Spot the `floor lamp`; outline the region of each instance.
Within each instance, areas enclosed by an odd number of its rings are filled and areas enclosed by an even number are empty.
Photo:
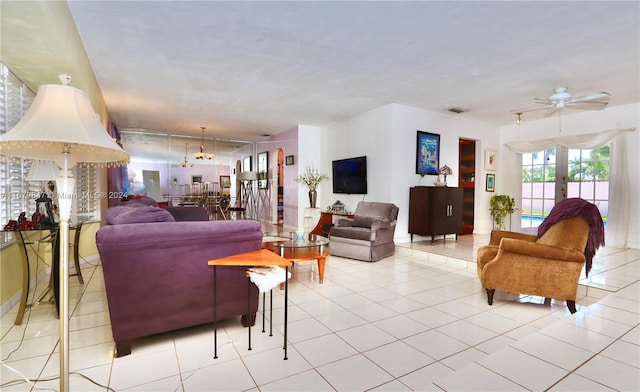
[[[63,85],[43,85],[39,87],[37,95],[29,109],[21,120],[8,132],[0,136],[0,151],[2,155],[55,161],[61,170],[56,180],[60,219],[60,245],[61,259],[59,273],[60,301],[58,305],[60,309],[60,392],[69,392],[69,226],[75,183],[70,170],[77,164],[84,165],[95,163],[106,166],[125,165],[129,160],[129,154],[116,144],[101,125],[86,93],[68,85],[71,79],[66,75],[60,75]]]
[[[245,214],[249,216],[251,220],[252,219],[258,219],[257,214],[255,197],[253,191],[253,182],[258,180],[258,173],[249,171],[245,171],[240,173],[240,180],[242,181],[243,197],[243,204],[245,208]]]

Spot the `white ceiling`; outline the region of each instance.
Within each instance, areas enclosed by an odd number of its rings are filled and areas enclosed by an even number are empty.
[[[207,138],[254,140],[303,124],[322,126],[392,102],[502,126],[516,121],[512,110],[538,107],[532,99],[551,96],[555,87],[566,86],[576,96],[604,90],[612,95],[609,106],[640,102],[640,2],[524,1],[335,2],[143,1],[73,1],[68,3],[111,116],[120,129],[136,129],[200,137],[200,126],[206,126]],[[542,118],[544,110],[523,114],[524,121]],[[452,106],[466,111],[460,115],[446,111]]]

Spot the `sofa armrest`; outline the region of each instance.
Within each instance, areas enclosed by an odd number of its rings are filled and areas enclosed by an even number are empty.
[[[374,231],[383,230],[391,228],[391,222],[387,220],[375,220],[371,225],[371,230]]]
[[[577,262],[581,263],[585,262],[585,258],[584,254],[575,250],[567,248],[563,248],[554,246],[541,244],[524,240],[507,238],[503,238],[500,243],[499,252],[507,252],[525,255],[530,257],[534,257],[564,261]]]
[[[345,218],[340,218],[337,222],[336,226],[341,227],[351,227],[354,220]]]

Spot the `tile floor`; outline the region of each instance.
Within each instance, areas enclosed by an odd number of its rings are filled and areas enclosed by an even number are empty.
[[[553,391],[640,390],[640,249],[603,249],[597,254],[593,272],[579,287],[578,313],[571,315],[562,302],[544,306],[543,299],[498,292],[493,306],[488,306],[475,272],[475,249],[487,242],[487,236],[468,235],[452,241],[397,243],[396,254],[375,264],[329,256],[323,284],[319,284],[315,262],[296,263],[290,288],[288,361],[283,360],[282,340],[283,292],[274,289],[274,337],[253,328],[252,351],[247,351],[247,333],[237,319],[222,321],[218,337],[218,359],[213,360],[213,325],[205,325],[134,341],[133,354],[114,360],[113,349],[102,271],[97,259],[83,264],[84,286],[71,278],[72,310],[70,341],[71,391],[372,391],[549,390]],[[13,326],[16,308],[2,316],[0,350],[1,359],[0,388],[4,391],[58,390],[58,324],[50,305],[40,305],[27,314],[23,326]]]

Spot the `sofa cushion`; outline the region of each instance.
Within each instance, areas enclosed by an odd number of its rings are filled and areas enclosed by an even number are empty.
[[[357,240],[370,241],[372,233],[370,229],[361,227],[355,227],[332,227],[330,233],[330,237],[339,237],[352,239]]]
[[[209,213],[205,208],[199,207],[173,206],[168,206],[166,207],[161,207],[169,212],[174,217],[175,221],[209,221]]]
[[[143,223],[160,222],[175,222],[175,220],[171,213],[164,209],[159,207],[139,205],[135,207],[131,206],[115,206],[108,209],[105,213],[105,218],[108,224],[114,225],[121,224]]]
[[[367,229],[376,228],[389,228],[390,224],[389,220],[384,218],[380,216],[367,216],[355,215],[351,225],[353,227],[369,228]]]

